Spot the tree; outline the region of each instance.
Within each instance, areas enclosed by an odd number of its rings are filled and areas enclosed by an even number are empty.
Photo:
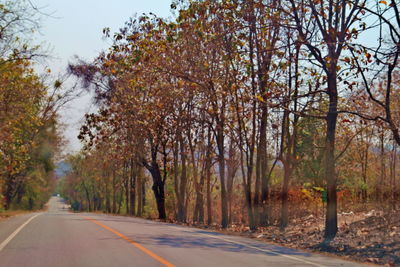
[[[303,2],[298,2],[294,0],[290,0],[288,12],[293,14],[294,24],[299,35],[300,40],[308,49],[310,54],[323,70],[326,76],[325,81],[327,85],[326,93],[328,96],[328,109],[326,113],[326,130],[325,177],[327,184],[328,203],[327,206],[325,228],[325,241],[328,243],[334,238],[337,232],[337,176],[335,170],[335,154],[336,132],[339,100],[338,89],[340,64],[340,60],[343,50],[348,48],[347,44],[356,33],[352,32],[352,26],[359,20],[362,10],[357,7],[365,5],[365,1],[358,1],[354,4],[350,1],[340,1],[316,2],[311,0]],[[310,24],[308,20],[314,21]]]

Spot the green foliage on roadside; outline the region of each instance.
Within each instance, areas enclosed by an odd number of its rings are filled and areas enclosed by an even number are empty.
[[[35,73],[32,59],[37,56],[38,47],[29,45],[33,43],[29,40],[31,33],[38,29],[37,11],[25,0],[16,1],[0,1],[0,27],[1,31],[0,40],[0,209],[40,209],[46,203],[51,193],[53,186],[54,157],[58,149],[60,139],[57,129],[57,113],[50,104],[52,100],[48,93],[48,88],[43,82],[41,77]]]

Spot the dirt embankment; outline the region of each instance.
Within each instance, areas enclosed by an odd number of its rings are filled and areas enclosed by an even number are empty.
[[[320,245],[323,238],[323,220],[311,217],[296,221],[295,226],[290,226],[286,231],[282,232],[277,228],[270,227],[263,229],[257,237],[266,240],[293,247],[329,253],[358,261],[390,266],[400,266],[400,214],[396,213],[384,214],[381,212],[368,212],[370,213],[346,214],[341,214],[339,218],[339,231],[335,239],[328,247]]]

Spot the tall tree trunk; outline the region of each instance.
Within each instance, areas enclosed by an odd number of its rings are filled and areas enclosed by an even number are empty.
[[[286,159],[285,161],[284,159],[284,177],[282,189],[281,194],[281,200],[282,204],[281,211],[281,217],[280,226],[281,230],[282,230],[287,227],[289,218],[289,211],[288,196],[289,182],[291,178],[293,168],[292,165],[292,160],[291,155],[288,155]]]
[[[261,187],[261,194],[262,212],[260,218],[260,225],[265,226],[269,225],[269,213],[270,209],[269,200],[269,184],[268,165],[267,142],[267,137],[266,130],[268,118],[268,108],[265,103],[263,103],[261,120],[260,131],[259,143],[260,157],[260,163]]]
[[[396,171],[397,163],[397,144],[394,140],[393,144],[392,159],[392,181],[391,185],[392,191],[392,210],[396,210],[396,175],[397,169]]]
[[[142,208],[142,212],[144,212],[144,208],[146,204],[146,193],[145,180],[142,180],[142,205],[141,210]]]
[[[200,178],[199,188],[197,192],[196,191],[195,209],[193,217],[193,221],[196,222],[203,224],[204,222],[204,199],[203,194],[205,177],[202,175]]]
[[[253,204],[254,212],[253,210],[254,222],[254,227],[250,227],[253,231],[258,226],[266,224],[263,221],[263,207],[261,199],[262,192],[261,179],[261,169],[262,165],[261,154],[261,150],[259,146],[258,149],[256,153],[256,161],[255,174],[254,193]],[[260,140],[262,139],[260,135]],[[252,175],[252,171],[250,175]],[[251,197],[251,193],[250,191],[250,195]]]
[[[218,150],[219,176],[220,176],[221,199],[221,224],[222,228],[226,228],[228,225],[228,204],[226,188],[225,165],[225,149],[224,126],[224,118],[223,118],[218,122],[217,123],[217,133],[216,135]]]
[[[292,134],[290,134],[290,117],[289,106],[290,102],[288,101],[285,108],[282,128],[281,145],[281,158],[284,164],[284,177],[281,195],[281,212],[280,229],[282,230],[287,227],[289,220],[289,208],[288,197],[289,185],[292,175],[294,167],[296,156],[297,132],[297,125],[299,118],[297,114],[298,104],[298,89],[299,85],[298,78],[299,61],[300,45],[297,43],[296,48],[294,62],[294,77],[293,108],[294,118],[292,124]],[[289,89],[287,99],[289,101],[292,96],[293,79],[292,68],[292,54],[289,50],[290,58],[288,89]],[[286,139],[287,149],[283,148]],[[286,157],[282,154],[286,149]],[[288,33],[288,38],[290,41],[290,33]]]
[[[11,176],[8,176],[6,180],[6,184],[4,186],[4,193],[3,191],[4,199],[4,206],[5,210],[9,210],[14,197],[14,185],[15,177]]]
[[[386,173],[385,168],[386,170],[385,157],[384,136],[384,131],[382,128],[380,138],[380,148],[381,152],[380,159],[381,159],[380,166],[380,174],[379,181],[376,185],[376,190],[375,188],[376,194],[376,199],[377,201],[381,201],[383,199],[382,196],[382,188],[385,182]]]
[[[86,197],[88,204],[88,211],[90,212],[92,211],[91,206],[91,199],[88,188],[87,187],[84,181],[82,181],[82,185],[84,188]]]
[[[114,168],[113,172],[112,185],[112,213],[114,214],[116,213],[117,205],[117,196],[116,179],[116,172]]]
[[[146,163],[144,163],[145,167],[148,169],[151,174],[153,181],[152,189],[156,200],[156,202],[158,213],[158,217],[161,221],[166,219],[165,200],[164,179],[163,181],[159,166],[154,157],[150,165]]]
[[[280,229],[282,230],[287,227],[288,223],[288,195],[289,183],[291,176],[292,171],[291,160],[291,152],[292,148],[291,146],[289,128],[290,130],[289,123],[290,123],[289,116],[288,106],[287,104],[283,116],[281,137],[280,160],[282,161],[284,169],[284,175],[282,188],[281,195],[281,214]],[[289,96],[287,99],[291,96],[289,91]]]
[[[120,192],[119,193],[118,205],[117,209],[116,214],[120,214],[123,201],[123,193],[122,191]]]
[[[194,183],[196,192],[195,200],[195,204],[193,214],[193,222],[204,223],[204,195],[203,197],[204,191],[205,177],[204,170],[202,170],[200,176],[200,181]]]
[[[128,173],[129,163],[126,161],[124,161],[123,166],[123,173],[125,198],[126,212],[126,214],[132,215],[130,212],[130,177]]]
[[[206,187],[207,205],[207,224],[210,225],[211,225],[212,221],[212,208],[211,183],[211,171],[208,170],[206,176]]]
[[[236,174],[238,166],[237,153],[233,143],[233,140],[230,140],[229,150],[228,154],[229,156],[227,164],[227,187],[228,207],[228,221],[230,225],[232,222],[233,217],[232,213],[233,199],[233,187]]]
[[[107,213],[111,213],[111,205],[110,200],[109,189],[108,182],[106,182],[105,192],[106,204],[106,211]]]
[[[126,214],[133,215],[130,212],[130,181],[129,176],[126,176],[125,179],[125,184],[124,188],[125,196]]]
[[[362,201],[364,204],[367,200],[367,187],[366,189],[367,182],[367,178],[368,162],[369,146],[367,141],[366,140],[366,145],[363,157],[362,177],[363,181],[362,194]]]
[[[129,198],[130,202],[129,209],[129,214],[131,215],[135,215],[136,201],[136,191],[137,179],[140,167],[135,162],[133,158],[130,161],[130,172],[129,177],[130,183],[129,181],[130,186],[129,191]]]
[[[329,105],[328,113],[326,119],[327,126],[326,137],[325,171],[325,175],[327,184],[327,205],[325,225],[325,232],[324,236],[326,242],[330,242],[336,235],[338,229],[337,226],[337,180],[335,170],[335,145],[337,117],[337,105],[338,101],[337,88],[337,81],[336,64],[332,64],[335,69],[330,71],[332,72],[328,76],[328,83]]]
[[[187,132],[188,139],[188,143],[191,155],[191,163],[193,170],[193,183],[195,190],[195,204],[193,214],[193,222],[204,224],[204,191],[205,179],[205,170],[207,166],[208,157],[210,156],[210,148],[209,150],[212,135],[209,129],[208,130],[208,137],[207,141],[205,133],[207,128],[202,127],[198,138],[202,140],[193,144],[191,133],[191,129],[190,126]],[[198,149],[200,149],[199,154],[196,159],[196,145],[201,144]],[[204,114],[202,114],[202,119],[204,119]]]
[[[177,220],[180,222],[186,222],[186,198],[187,176],[186,155],[186,151],[182,136],[180,136],[179,146],[180,148],[181,173],[178,185],[177,186],[178,191],[176,192],[177,194],[177,198],[178,202],[177,205],[178,209],[177,216]]]

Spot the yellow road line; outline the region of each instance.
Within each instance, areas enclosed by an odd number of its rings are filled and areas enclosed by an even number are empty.
[[[137,248],[148,255],[162,264],[168,267],[174,267],[176,266],[156,254],[138,243],[132,240],[126,236],[115,230],[111,228],[92,218],[80,216],[83,218],[94,223],[111,232],[125,240],[136,247]]]

